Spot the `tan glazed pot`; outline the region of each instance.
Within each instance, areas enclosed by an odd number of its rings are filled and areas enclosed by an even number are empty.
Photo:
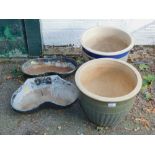
[[[128,63],[121,60],[110,59],[106,59],[100,58],[102,59],[95,59],[87,62],[82,65],[77,71],[75,77],[76,84],[80,91],[80,103],[89,120],[100,126],[114,126],[120,122],[128,113],[132,106],[134,102],[135,97],[141,89],[142,81],[141,76],[137,69]]]
[[[85,32],[84,33],[81,38],[81,43],[84,55],[88,58],[90,59],[103,58],[109,58],[120,59],[126,61],[127,61],[128,56],[130,51],[133,47],[134,45],[134,41],[132,36],[128,33],[120,29],[113,27],[108,27],[98,26],[89,29]]]

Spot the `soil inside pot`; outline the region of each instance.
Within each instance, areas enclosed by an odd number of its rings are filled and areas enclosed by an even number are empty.
[[[30,75],[37,75],[46,73],[55,72],[60,73],[64,73],[72,71],[73,69],[69,67],[60,67],[51,65],[41,64],[37,64],[39,65],[34,65],[27,68],[25,68],[25,72]]]
[[[88,66],[81,72],[80,77],[81,84],[89,91],[94,94],[105,97],[119,97],[125,95],[126,95],[132,91],[135,87],[137,83],[137,78],[135,74],[131,69],[126,66],[116,62],[109,62],[105,63],[102,63],[94,65],[90,65]]]

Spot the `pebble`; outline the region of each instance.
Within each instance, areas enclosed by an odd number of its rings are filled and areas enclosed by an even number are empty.
[[[140,130],[140,127],[138,127],[133,130],[136,131],[136,132]]]
[[[61,130],[61,126],[56,127],[59,129],[57,130]]]
[[[84,135],[82,132],[78,131],[77,130],[77,134],[80,135]]]
[[[6,77],[6,80],[8,80],[12,79],[12,76],[10,75]]]

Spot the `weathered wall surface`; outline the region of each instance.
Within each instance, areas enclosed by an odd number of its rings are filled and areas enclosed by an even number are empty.
[[[23,28],[22,21],[18,19],[9,20],[2,20],[1,18],[0,23],[0,57],[22,57],[28,54],[27,53],[27,52],[25,40],[23,32]]]
[[[151,45],[155,44],[155,20],[111,20],[62,20],[42,19],[41,21],[40,19],[43,41],[44,45],[62,45],[73,44],[76,46],[80,46],[80,45],[79,41],[82,33],[87,29],[94,26],[101,25],[110,26],[114,26],[125,30],[131,33],[135,39],[135,43],[138,45]]]

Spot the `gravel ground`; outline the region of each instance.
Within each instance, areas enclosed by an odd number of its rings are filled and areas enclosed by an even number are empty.
[[[26,80],[21,74],[19,69],[21,64],[26,60],[1,60],[0,63],[0,134],[5,135],[16,135],[47,134],[55,134],[72,135],[105,134],[155,134],[155,82],[150,86],[148,92],[152,95],[151,99],[147,100],[142,92],[136,97],[135,103],[132,109],[126,117],[122,121],[119,125],[114,128],[108,128],[98,127],[92,123],[88,121],[88,120],[80,106],[79,101],[77,101],[69,107],[64,109],[60,109],[46,108],[40,109],[34,113],[24,114],[16,112],[11,108],[10,104],[10,100],[12,93]],[[149,74],[155,74],[155,48],[151,46],[136,46],[131,53],[128,61],[132,64],[139,69],[139,64],[146,63],[149,69],[141,71],[142,76]],[[74,76],[67,78],[67,80],[74,82]],[[82,63],[84,60],[76,56],[77,61]]]

